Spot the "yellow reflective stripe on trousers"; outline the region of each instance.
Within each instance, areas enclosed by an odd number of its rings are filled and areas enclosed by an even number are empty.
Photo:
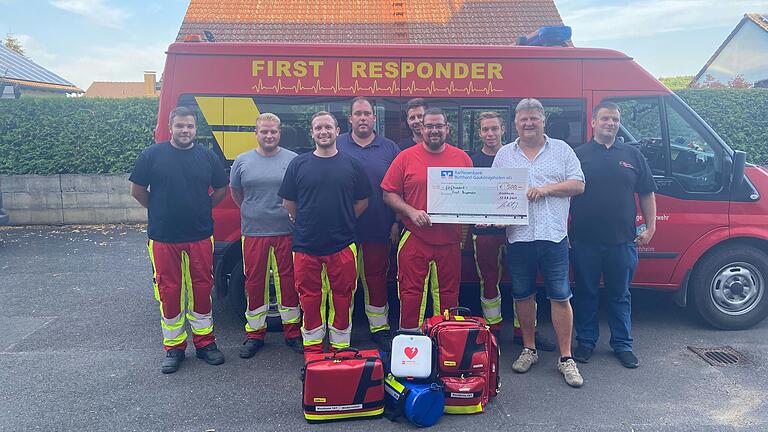
[[[187,334],[184,328],[184,314],[182,313],[172,318],[167,318],[161,317],[161,325],[163,336],[163,343],[167,346],[174,346],[182,343],[187,339]]]
[[[483,411],[483,407],[481,403],[477,403],[479,404],[468,406],[451,406],[445,405],[444,409],[444,413],[449,414],[468,414],[481,412]]]
[[[326,310],[330,296],[330,285],[325,264],[323,264],[321,270],[321,295],[320,314],[321,322],[319,327],[311,330],[306,330],[305,323],[303,320],[301,330],[303,338],[303,345],[306,346],[322,344],[325,334],[325,327],[327,322]],[[331,301],[330,319],[332,320],[335,313]]]
[[[482,295],[485,291],[485,281],[479,265],[479,261],[477,255],[477,235],[473,234],[474,259],[477,272],[480,283],[480,297],[483,314],[485,319],[488,324],[496,324],[502,322],[501,305],[501,296],[500,283],[502,275],[502,265],[501,261],[503,244],[499,248],[497,258],[497,266],[498,270],[496,283],[497,297],[493,299],[487,299]]]
[[[364,290],[364,300],[365,310],[369,323],[369,328],[372,333],[384,330],[389,330],[388,317],[388,302],[382,307],[371,306],[369,288],[365,275],[363,251],[360,247],[357,257],[357,266],[359,278]]]
[[[501,297],[500,293],[493,299],[486,299],[481,295],[480,299],[483,313],[485,319],[488,324],[496,324],[502,321],[501,310]]]
[[[398,269],[397,286],[397,291],[398,299],[400,299],[400,280],[399,273],[401,268],[400,263],[400,253],[405,243],[411,235],[411,231],[404,230],[402,235],[398,244],[396,260],[397,260]]]
[[[153,288],[156,301],[158,301],[161,314],[161,328],[163,336],[163,342],[165,346],[175,346],[184,342],[187,338],[187,334],[184,328],[184,313],[182,312],[175,317],[171,318],[166,318],[163,309],[163,305],[160,298],[159,289],[157,282],[157,272],[153,248],[155,241],[150,239],[147,246],[153,272]]]
[[[303,346],[308,346],[313,345],[322,344],[323,340],[325,336],[325,326],[326,325],[322,324],[314,329],[310,330],[306,330],[304,326],[302,326],[301,330],[303,342]]]
[[[156,301],[160,302],[159,288],[157,282],[157,274],[156,267],[153,250],[154,240],[149,240],[147,247],[152,268],[153,274],[153,286],[154,294]],[[162,303],[160,303],[161,312],[162,314]]]
[[[189,322],[193,334],[198,335],[209,335],[213,330],[212,312],[202,314],[194,312],[194,298],[192,280],[190,271],[189,256],[186,251],[182,251],[181,255],[182,277],[182,293],[186,292],[187,300],[187,310],[186,317]],[[183,299],[181,305],[183,311]]]
[[[274,247],[270,247],[270,263],[274,282],[278,308],[281,318],[282,324],[294,324],[299,322],[300,318],[300,310],[299,306],[284,306],[282,299],[282,287],[276,255],[274,252]]]
[[[365,412],[360,412],[339,414],[321,415],[315,414],[305,413],[305,419],[310,420],[329,420],[361,417],[376,416],[383,414],[384,407]]]

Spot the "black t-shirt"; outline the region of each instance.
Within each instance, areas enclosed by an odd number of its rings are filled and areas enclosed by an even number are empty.
[[[474,167],[478,167],[487,168],[491,167],[494,159],[496,155],[488,155],[482,152],[482,150],[477,150],[470,155]]]
[[[474,167],[483,168],[491,168],[495,156],[488,155],[482,152],[482,150],[477,150],[470,155]],[[496,235],[505,233],[505,229],[495,227],[481,228],[473,227],[473,233],[477,235]]]
[[[636,214],[635,193],[644,194],[655,192],[656,188],[648,163],[639,150],[631,145],[620,142],[616,142],[609,148],[592,140],[574,150],[585,175],[585,192],[572,198],[570,212],[571,218],[569,234],[571,239],[607,244],[617,244],[633,241],[636,236]]]
[[[293,235],[293,251],[319,256],[330,255],[340,251],[355,241],[355,218],[353,206],[355,202],[369,197],[372,193],[370,182],[360,162],[345,153],[340,152],[331,157],[325,158],[319,157],[311,152],[300,155],[291,161],[286,171],[278,195],[283,198],[297,203],[297,211]]]
[[[183,150],[175,148],[168,142],[148,146],[136,160],[134,169],[129,179],[132,183],[149,188],[148,229],[148,237],[153,240],[169,243],[200,241],[213,235],[212,203],[209,194],[209,186],[215,189],[227,186],[228,178],[220,161],[211,151],[198,144],[189,149]]]

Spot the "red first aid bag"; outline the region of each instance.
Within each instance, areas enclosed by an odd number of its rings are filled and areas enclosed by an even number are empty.
[[[459,307],[448,310],[441,316],[434,316],[424,321],[422,329],[425,334],[431,337],[436,348],[436,366],[438,378],[445,384],[445,412],[452,414],[466,414],[482,412],[490,397],[495,397],[500,390],[499,363],[500,352],[496,339],[482,317],[469,316],[470,310]],[[458,311],[465,311],[468,315],[457,315]]]
[[[444,412],[448,414],[470,414],[483,412],[488,402],[488,386],[486,376],[462,376],[458,377],[446,377],[440,378],[444,386],[445,403]]]
[[[384,405],[384,369],[378,350],[359,350],[352,348],[345,348],[331,354],[308,354],[302,375],[303,385],[303,405],[305,418],[309,423],[339,420],[351,418],[375,418],[383,415]]]
[[[437,348],[437,370],[439,376],[446,375],[456,376],[464,374],[483,374],[490,369],[489,347],[490,341],[493,336],[483,318],[478,317],[453,315],[434,316],[426,320],[424,324],[424,332],[432,338]]]

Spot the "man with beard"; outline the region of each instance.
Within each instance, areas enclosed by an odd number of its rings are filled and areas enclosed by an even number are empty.
[[[337,150],[336,141],[339,130],[335,117],[329,112],[322,111],[312,115],[311,130],[316,150],[298,156],[290,162],[278,193],[294,224],[293,248],[295,281],[303,314],[302,336],[305,354],[322,352],[327,327],[331,351],[349,347],[351,334],[351,311],[357,276],[356,267],[355,222],[365,209],[372,191],[368,178],[359,162],[350,156]]]
[[[473,232],[474,257],[480,283],[480,297],[483,315],[493,332],[499,337],[502,326],[501,294],[500,285],[503,269],[502,263],[506,248],[506,236],[504,228],[484,225],[475,225]],[[483,143],[482,148],[471,155],[474,167],[491,167],[495,156],[502,147],[502,139],[505,132],[504,122],[499,113],[492,111],[480,113],[477,120],[478,124],[479,135]],[[554,351],[554,344],[536,332],[536,345],[538,349],[546,351]],[[514,343],[523,345],[519,321],[515,316],[514,325]]]
[[[404,150],[413,146],[418,143],[423,143],[423,137],[421,131],[425,111],[429,108],[427,102],[422,98],[415,98],[408,101],[406,105],[406,121],[409,128],[410,134],[399,143],[400,148]]]
[[[263,347],[267,328],[266,321],[270,299],[269,280],[272,273],[286,344],[298,353],[303,351],[299,324],[300,316],[299,302],[295,287],[291,246],[291,224],[281,198],[276,195],[290,161],[297,156],[294,152],[280,147],[281,131],[279,118],[271,113],[263,113],[256,120],[256,137],[259,145],[253,150],[240,154],[233,163],[230,174],[230,184],[233,201],[240,208],[243,260],[247,306],[245,314],[246,320],[246,339],[239,352],[240,358],[251,358]]]
[[[515,125],[519,138],[501,149],[494,158],[493,167],[508,168],[526,168],[528,172],[528,224],[507,227],[507,256],[512,283],[512,292],[521,327],[524,347],[519,357],[512,365],[513,370],[519,373],[526,373],[538,360],[535,339],[537,272],[541,270],[547,295],[550,301],[552,321],[560,352],[557,368],[569,386],[582,387],[583,380],[571,355],[571,346],[573,315],[569,300],[572,296],[568,276],[569,269],[567,227],[570,197],[584,192],[584,177],[577,157],[566,142],[544,136],[545,115],[543,106],[538,100],[529,98],[521,100],[515,109]]]
[[[431,287],[434,314],[440,314],[443,310],[457,306],[461,273],[460,245],[462,240],[461,224],[432,224],[427,212],[427,177],[428,167],[472,167],[472,160],[461,150],[446,143],[449,127],[445,113],[440,108],[431,108],[425,111],[421,132],[424,142],[402,151],[395,159],[386,174],[381,184],[384,194],[384,201],[398,213],[406,226],[398,246],[398,287],[400,302],[400,330],[418,330],[423,321],[428,291]]]
[[[397,145],[392,141],[374,132],[376,117],[372,103],[364,97],[357,97],[351,102],[349,118],[351,132],[341,134],[337,140],[337,146],[340,152],[348,154],[358,160],[365,170],[373,189],[373,193],[368,200],[368,207],[357,220],[355,232],[358,249],[358,275],[364,291],[365,308],[372,339],[382,351],[389,351],[391,347],[391,338],[388,320],[387,277],[391,245],[400,238],[394,213],[383,201],[380,184],[387,170],[399,152]]]
[[[579,343],[572,355],[575,360],[586,364],[590,360],[599,335],[598,320],[599,287],[601,275],[608,295],[608,322],[611,333],[610,345],[619,361],[626,368],[637,368],[640,362],[633,352],[633,339],[631,335],[631,304],[630,285],[638,260],[636,247],[648,244],[656,231],[655,184],[647,161],[636,147],[616,141],[621,119],[619,106],[611,102],[600,102],[592,111],[593,140],[576,149],[576,156],[580,159],[587,182],[585,194],[575,197],[571,205],[571,220],[570,231],[572,260],[575,279],[573,303],[576,338]],[[635,196],[637,194],[646,229],[638,233],[635,227],[636,213]]]
[[[189,108],[177,107],[169,115],[169,126],[172,137],[170,141],[150,146],[139,155],[130,178],[132,196],[144,207],[148,209],[148,250],[154,273],[155,298],[159,301],[162,318],[161,325],[166,356],[162,363],[161,373],[175,373],[185,357],[187,333],[185,329],[185,317],[189,320],[197,357],[212,365],[223,364],[225,359],[215,342],[211,309],[213,242],[213,222],[211,211],[226,195],[227,176],[219,159],[208,149],[195,143],[196,129],[196,113]]]

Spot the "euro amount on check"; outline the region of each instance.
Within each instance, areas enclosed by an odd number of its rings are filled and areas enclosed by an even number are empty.
[[[528,170],[524,168],[499,168],[429,167],[428,172],[427,212],[433,223],[499,224],[504,225],[528,225],[528,201],[526,197]]]

